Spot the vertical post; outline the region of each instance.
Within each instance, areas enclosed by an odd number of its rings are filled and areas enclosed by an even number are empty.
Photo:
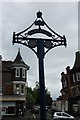
[[[46,120],[46,99],[45,96],[46,98],[45,93],[45,87],[44,74],[44,60],[43,62],[44,56],[44,42],[41,38],[40,40],[37,40],[37,52],[39,63],[39,78],[40,92],[40,120]]]

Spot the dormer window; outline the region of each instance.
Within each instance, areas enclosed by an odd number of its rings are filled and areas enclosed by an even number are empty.
[[[20,77],[20,68],[16,68],[16,77]]]

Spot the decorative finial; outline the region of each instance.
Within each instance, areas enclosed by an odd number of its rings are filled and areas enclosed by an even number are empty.
[[[38,13],[37,11],[37,18],[41,18],[42,16],[42,12],[40,12],[40,9]]]

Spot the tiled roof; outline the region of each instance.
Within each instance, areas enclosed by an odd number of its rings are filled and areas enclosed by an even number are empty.
[[[20,50],[18,50],[18,53],[14,61],[13,62],[11,61],[2,61],[2,69],[5,70],[9,70],[10,67],[17,66],[28,68],[26,69],[29,70],[29,66],[26,64],[25,63],[22,58],[20,52]]]
[[[13,66],[17,65],[15,66],[20,65],[27,68],[28,70],[29,68],[30,67],[26,64],[25,63],[22,58],[20,52],[20,50],[18,50],[18,53],[14,61],[13,62]]]

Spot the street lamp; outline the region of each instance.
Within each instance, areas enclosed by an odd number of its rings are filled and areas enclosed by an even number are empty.
[[[36,19],[29,27],[22,31],[18,33],[15,33],[14,31],[13,36],[13,44],[16,43],[18,43],[24,45],[28,47],[37,55],[39,63],[39,77],[40,93],[40,120],[46,120],[46,104],[45,87],[44,72],[44,57],[48,51],[55,47],[60,46],[62,45],[66,47],[67,43],[66,45],[66,39],[64,35],[62,36],[57,33],[50,28],[46,23],[42,17],[42,12],[38,11],[40,12],[37,12],[37,17]],[[31,37],[32,35],[37,34],[37,33],[42,35],[42,34],[46,35],[47,38],[37,37]],[[36,27],[38,28],[36,29],[30,29],[33,27],[31,26]],[[49,29],[47,30],[41,28],[45,26],[47,28],[45,29]]]

